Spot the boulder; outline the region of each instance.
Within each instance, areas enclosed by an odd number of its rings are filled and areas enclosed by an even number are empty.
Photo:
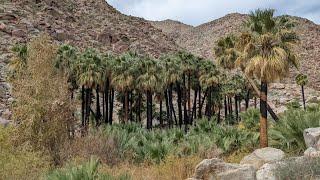
[[[247,165],[243,165],[239,167],[240,168],[230,170],[217,174],[217,178],[215,179],[224,180],[254,180],[256,175],[256,170],[253,166]]]
[[[258,149],[256,150],[252,153],[246,156],[241,160],[240,164],[249,164],[256,168],[256,169],[260,168],[263,164],[271,162],[273,162],[281,160],[285,157],[285,153],[281,150],[274,148],[268,147],[266,148]]]
[[[320,141],[319,143],[320,137],[320,127],[316,128],[309,128],[304,130],[303,134],[306,146],[308,147],[312,147],[316,149],[316,150],[320,150]]]
[[[253,166],[249,165],[243,165],[227,163],[220,159],[214,158],[212,159],[206,159],[199,163],[196,168],[193,177],[188,179],[196,180],[211,179],[219,179],[224,180],[231,179],[246,180],[250,180],[255,178],[255,169]]]

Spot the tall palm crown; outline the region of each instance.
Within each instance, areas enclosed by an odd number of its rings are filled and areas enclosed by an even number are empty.
[[[137,80],[137,85],[138,89],[142,90],[146,92],[147,91],[154,92],[160,85],[161,79],[160,81],[161,70],[158,64],[154,59],[147,57],[141,61],[141,64],[142,72],[140,75]]]
[[[298,42],[298,38],[295,32],[292,30],[293,24],[287,17],[282,17],[274,18],[274,10],[258,10],[253,13],[251,13],[250,18],[246,24],[249,31],[250,32],[241,37],[247,39],[243,40],[239,42],[248,42],[244,44],[243,52],[236,62],[239,65],[245,67],[245,73],[250,76],[253,76],[267,83],[275,81],[287,76],[289,69],[292,65],[298,68],[298,59],[292,49],[294,45]]]
[[[203,60],[202,62],[201,60],[200,70],[200,74],[199,81],[201,85],[204,89],[206,89],[210,87],[214,87],[214,86],[218,85],[220,77],[220,72],[217,67],[216,67],[212,61],[207,60]]]
[[[102,76],[103,68],[101,58],[100,56],[95,50],[91,49],[86,49],[85,52],[84,52],[80,55],[79,60],[76,61],[75,68],[77,73],[79,84],[86,86],[84,87],[90,88],[94,87],[98,84],[100,84],[102,80]]]
[[[234,67],[235,62],[239,54],[235,48],[236,44],[236,37],[235,37],[231,35],[220,39],[217,41],[216,46],[214,49],[214,52],[216,56],[217,63],[222,67],[228,69],[233,69]]]
[[[119,57],[115,59],[114,65],[113,68],[113,72],[112,83],[118,91],[123,92],[127,91],[133,88],[134,84],[134,68],[132,68],[132,66],[136,59],[138,58],[136,54],[131,52],[127,53],[126,53]]]

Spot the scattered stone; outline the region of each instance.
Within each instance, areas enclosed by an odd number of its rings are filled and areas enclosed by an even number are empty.
[[[320,127],[316,128],[309,128],[304,130],[303,134],[306,146],[308,147],[312,147],[316,149],[316,150],[320,150],[320,141],[319,143],[320,137]]]
[[[240,164],[249,164],[256,168],[256,169],[260,168],[263,164],[271,162],[273,162],[281,160],[285,157],[285,153],[282,150],[274,148],[268,147],[266,148],[258,149],[256,150],[252,153],[246,156],[241,160]]]

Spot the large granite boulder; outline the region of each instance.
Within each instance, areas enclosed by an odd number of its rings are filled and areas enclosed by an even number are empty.
[[[318,128],[309,128],[304,130],[303,134],[305,142],[307,147],[312,147],[319,151],[320,149],[320,127],[316,127]]]
[[[241,160],[240,164],[249,164],[256,168],[257,169],[259,169],[263,164],[277,161],[281,160],[285,157],[285,153],[282,150],[274,148],[268,147],[266,148],[258,149],[256,150],[252,153],[246,156]]]
[[[319,158],[312,158],[303,156],[301,157],[294,157],[275,162],[269,163],[264,164],[256,173],[256,180],[272,180],[293,179],[317,179],[316,177],[320,174],[319,170],[320,160]]]
[[[189,180],[208,180],[206,179],[212,180],[216,179],[223,180],[235,179],[240,180],[254,180],[255,178],[255,169],[253,166],[247,165],[241,165],[237,164],[227,163],[220,159],[214,158],[212,159],[206,159],[199,163],[196,168],[194,174],[192,178],[189,178]]]

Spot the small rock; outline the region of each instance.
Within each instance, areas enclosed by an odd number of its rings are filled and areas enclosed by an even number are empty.
[[[256,150],[252,153],[246,156],[241,160],[240,164],[249,164],[256,168],[256,169],[260,168],[263,164],[271,162],[273,162],[281,160],[285,157],[285,153],[281,150],[274,148],[268,147],[266,148],[258,149]]]
[[[317,150],[320,150],[316,148],[320,148],[316,146],[320,143],[318,143],[320,139],[320,127],[316,128],[309,128],[304,130],[303,134],[305,142],[307,147],[313,147]]]

